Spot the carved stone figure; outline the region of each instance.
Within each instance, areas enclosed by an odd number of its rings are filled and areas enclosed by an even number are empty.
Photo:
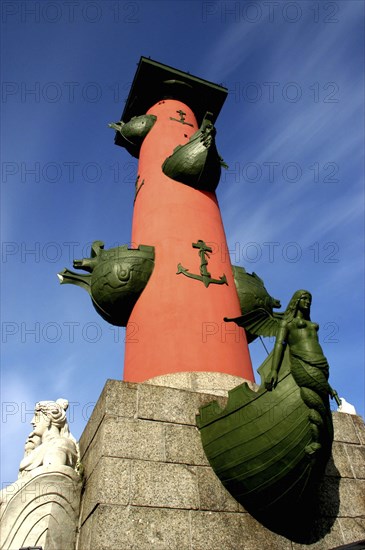
[[[33,430],[28,437],[25,444],[25,454],[20,464],[18,480],[0,491],[0,550],[10,550],[28,547],[54,549],[74,548],[79,514],[82,479],[75,467],[78,459],[78,448],[75,438],[71,435],[66,417],[68,402],[65,398],[55,401],[41,401],[36,404],[32,420]]]
[[[78,457],[77,442],[70,432],[66,417],[66,411],[68,407],[68,401],[65,399],[59,399],[56,401],[41,401],[36,404],[34,414],[31,423],[34,429],[27,438],[25,445],[25,454],[20,464],[19,471],[19,476],[25,475],[36,468],[42,466],[68,466],[75,468]]]

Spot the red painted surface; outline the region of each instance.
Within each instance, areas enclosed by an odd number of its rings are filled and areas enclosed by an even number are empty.
[[[215,193],[201,192],[171,179],[163,174],[161,166],[177,145],[186,143],[191,135],[198,129],[194,114],[188,106],[176,100],[165,100],[151,107],[147,113],[157,115],[157,121],[142,144],[138,168],[139,186],[144,181],[135,201],[132,232],[132,243],[155,246],[155,268],[149,281],[133,310],[127,327],[125,357],[124,381],[140,382],[153,377],[171,373],[191,371],[210,371],[226,373],[254,380],[248,348],[243,330],[232,323],[224,323],[223,317],[235,317],[240,315],[240,307],[231,269],[225,234]],[[213,278],[217,279],[225,273],[229,286],[212,284],[207,287],[201,282],[176,273],[179,262],[192,273],[199,274],[200,263],[199,250],[191,247],[199,238],[213,248],[207,268]],[[193,125],[182,124],[169,118],[180,118],[178,113],[180,109],[186,113],[185,121]]]

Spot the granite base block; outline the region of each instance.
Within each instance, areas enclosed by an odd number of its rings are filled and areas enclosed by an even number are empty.
[[[320,489],[316,518],[309,528],[300,529],[291,536],[282,536],[263,526],[230,496],[210,467],[203,450],[195,420],[200,406],[216,399],[224,407],[227,397],[213,393],[204,393],[200,387],[180,388],[156,385],[156,383],[134,384],[108,380],[80,441],[80,450],[85,473],[77,550],[139,549],[214,550],[271,548],[275,550],[328,549],[365,538],[365,430],[362,418],[342,413],[334,413],[335,439],[332,456]]]

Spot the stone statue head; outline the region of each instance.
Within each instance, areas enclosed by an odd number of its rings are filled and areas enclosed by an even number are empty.
[[[48,432],[52,430],[55,434],[55,428],[57,429],[60,436],[72,438],[69,428],[66,416],[66,412],[69,402],[65,399],[61,398],[56,401],[41,401],[37,403],[36,402],[34,414],[31,423],[34,429],[32,434],[41,438]]]
[[[20,476],[42,465],[46,466],[51,465],[55,467],[63,465],[74,467],[78,458],[78,446],[76,441],[70,432],[66,416],[66,412],[69,402],[65,399],[59,399],[56,401],[41,401],[36,403],[33,417],[31,422],[33,430],[28,437],[25,446],[25,455],[20,464]]]

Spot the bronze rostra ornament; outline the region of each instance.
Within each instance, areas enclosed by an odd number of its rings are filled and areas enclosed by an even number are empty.
[[[265,287],[264,282],[256,273],[249,274],[242,266],[232,266],[234,279],[240,304],[241,312],[243,314],[250,312],[256,311],[261,308],[271,315],[275,318],[279,314],[273,313],[273,309],[280,308],[281,306],[280,301],[270,296]],[[248,343],[249,343],[256,339],[258,335],[249,331],[248,327],[245,327],[246,335]]]
[[[114,123],[109,123],[109,127],[116,130],[120,135],[120,139],[127,151],[134,157],[138,158],[141,145],[144,139],[155,123],[157,119],[157,117],[153,115],[146,115],[132,117],[131,120],[126,123],[122,121]]]
[[[131,312],[137,300],[148,282],[154,267],[154,247],[141,245],[136,249],[129,249],[127,245],[105,250],[103,241],[93,241],[90,258],[79,260],[74,260],[73,266],[77,269],[83,269],[90,274],[79,274],[67,269],[58,274],[61,284],[74,284],[83,288],[89,293],[96,311],[109,323],[118,326],[126,326]]]
[[[215,143],[215,137],[216,131],[211,121],[212,117],[211,112],[206,114],[199,130],[194,133],[186,144],[177,146],[169,157],[164,162],[162,166],[162,171],[169,177],[174,180],[202,191],[207,191],[214,192],[219,182],[221,171],[221,166],[227,167],[218,153]],[[182,120],[172,119],[185,124],[183,117]],[[185,113],[179,111],[181,118]]]
[[[186,144],[177,146],[165,160],[161,168],[164,174],[174,180],[200,190],[214,192],[219,182],[222,166],[228,168],[216,149],[215,140],[216,131],[212,122],[213,115],[207,111],[199,129],[190,138]],[[158,118],[153,115],[134,116],[128,123],[121,121],[109,124],[110,128],[115,129],[118,133],[119,144],[123,145],[132,156],[138,158],[142,142],[152,128]],[[185,120],[185,113],[180,109],[177,113],[181,118],[170,117],[170,119],[182,124],[193,126]]]
[[[250,513],[271,527],[273,519],[310,501],[316,492],[331,452],[333,436],[332,418],[329,403],[329,395],[339,403],[337,394],[328,383],[329,367],[318,340],[318,325],[310,320],[311,294],[305,290],[298,290],[293,296],[284,312],[273,315],[263,308],[259,308],[237,318],[224,320],[235,322],[253,335],[276,336],[276,342],[273,351],[259,368],[262,384],[256,393],[245,383],[230,391],[227,406],[223,411],[215,401],[201,408],[196,420],[200,429],[204,449],[211,466],[226,488]]]

